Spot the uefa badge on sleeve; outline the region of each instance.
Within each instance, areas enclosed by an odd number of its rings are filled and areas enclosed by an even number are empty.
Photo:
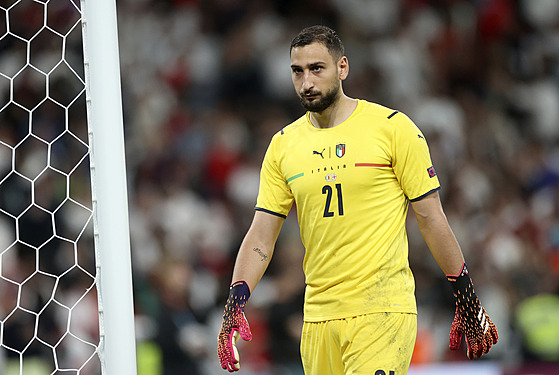
[[[429,177],[432,178],[436,176],[437,175],[435,170],[433,166],[432,166],[427,169],[427,170]]]

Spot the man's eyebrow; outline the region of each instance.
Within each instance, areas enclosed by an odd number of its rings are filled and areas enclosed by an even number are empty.
[[[307,67],[311,68],[316,66],[319,65],[324,65],[327,63],[320,61],[316,61],[318,62],[314,62],[307,65]],[[302,67],[296,64],[291,64],[291,68],[300,68]]]

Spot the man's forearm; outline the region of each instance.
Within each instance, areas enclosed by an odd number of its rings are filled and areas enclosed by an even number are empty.
[[[464,261],[463,255],[459,245],[445,218],[444,222],[440,219],[422,222],[418,219],[418,224],[421,232],[434,258],[446,275],[455,275],[459,273]]]
[[[273,254],[273,249],[265,249],[264,246],[251,242],[249,238],[245,238],[239,250],[233,272],[232,281],[243,280],[247,282],[252,292],[262,277],[268,266]]]
[[[282,226],[284,219],[264,212],[256,211],[253,221],[240,247],[233,272],[232,282],[243,280],[247,283],[252,292],[265,272],[272,258],[273,253],[276,241]]]
[[[464,261],[463,255],[457,240],[448,223],[446,216],[443,211],[437,193],[416,202],[412,206],[416,215],[419,229],[434,258],[446,275],[455,275],[459,273]]]

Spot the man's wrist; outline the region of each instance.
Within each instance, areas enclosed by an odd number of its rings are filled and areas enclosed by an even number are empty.
[[[464,263],[459,275],[456,276],[452,275],[447,275],[447,278],[451,285],[456,301],[457,307],[461,313],[473,314],[477,314],[481,306],[480,302],[475,292],[466,264]]]
[[[454,294],[457,298],[461,294],[468,292],[474,293],[473,289],[473,285],[471,280],[469,274],[466,263],[463,263],[462,267],[458,275],[446,275],[447,279],[450,283]]]
[[[228,304],[233,304],[238,305],[243,308],[246,304],[251,294],[250,289],[245,280],[239,280],[232,283],[230,287],[229,297],[228,300]]]

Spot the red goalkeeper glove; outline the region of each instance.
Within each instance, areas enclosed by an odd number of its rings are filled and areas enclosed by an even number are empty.
[[[222,369],[226,369],[230,372],[238,371],[240,368],[239,359],[239,355],[236,347],[236,343],[239,337],[247,341],[252,340],[252,334],[247,320],[244,313],[244,308],[250,295],[250,289],[245,281],[237,281],[231,285],[228,299],[225,307],[221,329],[218,338],[218,355]]]
[[[457,350],[460,346],[462,336],[464,333],[468,349],[467,354],[469,359],[480,358],[483,354],[488,353],[493,344],[497,343],[498,337],[498,333],[496,327],[487,314],[476,295],[465,263],[464,263],[461,271],[458,276],[447,275],[447,278],[451,285],[456,299],[456,310],[454,319],[451,327],[449,339],[450,343],[449,346],[451,350]]]

